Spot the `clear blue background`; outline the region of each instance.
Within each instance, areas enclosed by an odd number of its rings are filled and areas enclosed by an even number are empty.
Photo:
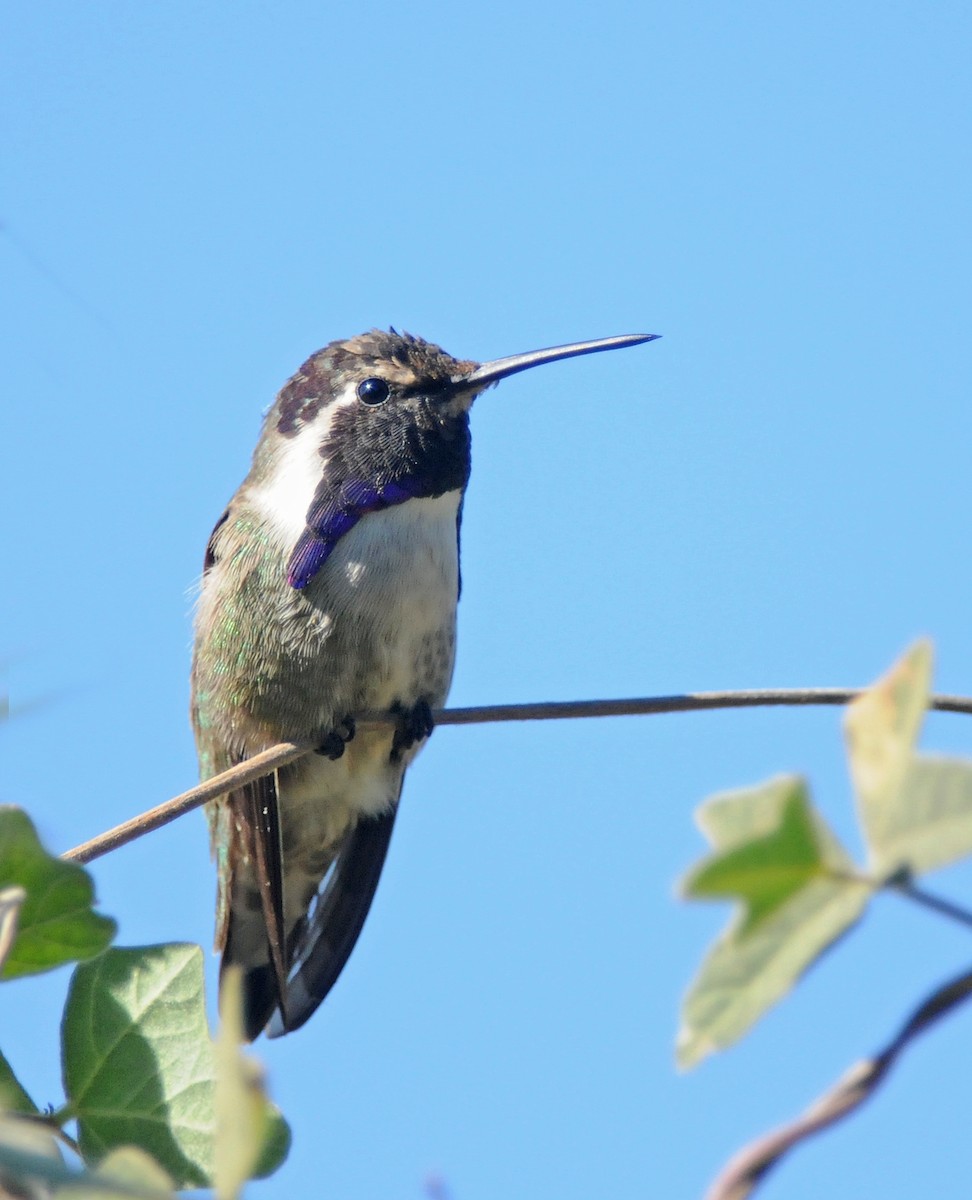
[[[466,507],[456,704],[579,698],[765,685],[860,684],[876,676],[917,633],[935,637],[940,690],[972,692],[969,388],[972,14],[963,3],[491,3],[15,3],[0,30],[2,370],[8,524],[1,630],[20,716],[5,729],[3,798],[26,806],[59,851],[191,785],[196,771],[186,715],[191,595],[210,528],[245,471],[264,407],[307,354],[333,338],[392,323],[479,360],[580,338],[639,331],[663,333],[658,344],[525,373],[482,398],[474,413],[474,472]],[[253,1196],[422,1197],[430,1173],[445,1177],[455,1198],[695,1196],[738,1145],[798,1111],[857,1057],[878,1047],[926,990],[969,963],[968,933],[889,898],[743,1044],[684,1077],[671,1064],[679,998],[726,910],[677,906],[672,883],[703,847],[690,813],[707,793],[805,769],[830,819],[856,849],[836,711],[696,715],[438,731],[410,775],[391,855],[365,934],[334,994],[303,1032],[258,1048],[295,1136],[289,1164]],[[766,1198],[967,1196],[970,1013],[923,1041],[860,1118],[800,1151],[765,1186]],[[199,813],[95,864],[100,903],[121,920],[120,944],[210,939],[214,881]],[[46,979],[2,989],[1,1042],[39,1102],[60,1098],[53,1044],[61,996]],[[926,745],[969,752],[968,719],[931,718]],[[968,903],[972,873],[956,869],[931,883]]]

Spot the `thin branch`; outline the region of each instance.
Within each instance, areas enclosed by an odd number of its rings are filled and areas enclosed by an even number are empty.
[[[887,889],[894,891],[911,901],[930,909],[968,927],[972,925],[972,912],[918,886],[909,879],[891,879],[883,886]]]
[[[916,885],[909,869],[903,868],[889,877],[881,878],[854,870],[825,868],[824,873],[827,878],[840,882],[866,885],[875,893],[882,891],[892,891],[908,900],[967,927],[972,926],[972,911]]]
[[[770,689],[706,692],[668,696],[625,699],[514,704],[447,709],[433,712],[435,724],[441,726],[539,720],[550,720],[643,715],[749,707],[843,705],[861,693],[858,689],[819,688],[815,689]],[[315,749],[315,741],[282,742],[196,787],[66,852],[63,858],[84,864],[168,823],[187,812],[290,763]],[[972,697],[934,696],[929,706],[936,710],[972,714]],[[391,714],[365,713],[355,720],[357,729],[393,728],[398,718]]]
[[[77,1140],[66,1132],[62,1126],[69,1120],[74,1119],[75,1115],[70,1105],[65,1105],[62,1109],[50,1114],[24,1114],[22,1118],[36,1121],[46,1128],[83,1161],[83,1157]]]
[[[71,861],[86,863],[167,824],[188,812],[226,793],[252,782],[296,760],[314,749],[315,743],[309,742],[280,743],[234,767],[66,852],[62,857]]]
[[[873,1095],[907,1045],[941,1018],[972,996],[972,969],[956,977],[928,996],[911,1015],[891,1042],[876,1056],[853,1065],[835,1085],[794,1121],[752,1142],[730,1160],[708,1190],[705,1200],[743,1200],[751,1194],[770,1170],[795,1146],[849,1115]]]

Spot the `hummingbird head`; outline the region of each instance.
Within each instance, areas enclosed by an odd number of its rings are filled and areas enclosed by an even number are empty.
[[[281,390],[270,416],[276,431],[288,439],[315,422],[322,409],[340,404],[346,414],[341,424],[369,439],[374,426],[387,428],[392,421],[426,423],[431,415],[436,425],[444,419],[467,413],[477,394],[510,375],[555,360],[652,341],[659,335],[626,335],[544,349],[484,363],[455,359],[440,347],[415,336],[377,330],[332,343],[310,357]]]
[[[287,577],[292,587],[305,588],[343,534],[367,513],[417,498],[434,497],[465,488],[470,470],[469,408],[478,394],[507,376],[548,361],[651,341],[655,335],[625,336],[552,348],[484,363],[455,359],[437,346],[411,335],[374,330],[347,340],[330,343],[307,360],[281,391],[269,414],[254,460],[254,478],[268,481],[276,516],[286,504],[283,524],[297,535]],[[294,515],[303,529],[293,529]]]
[[[375,443],[374,433],[388,433],[393,426],[409,424],[437,426],[443,419],[467,412],[472,398],[468,393],[455,390],[454,381],[472,372],[479,364],[455,359],[439,347],[408,334],[375,330],[349,339],[331,343],[308,359],[282,390],[272,411],[276,430],[285,437],[295,437],[327,407],[342,412],[342,431]]]

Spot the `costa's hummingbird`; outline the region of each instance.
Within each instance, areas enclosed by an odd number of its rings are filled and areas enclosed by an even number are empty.
[[[327,995],[352,951],[370,906],[387,851],[406,768],[432,729],[431,710],[444,704],[453,671],[457,599],[460,591],[459,527],[470,466],[469,410],[477,394],[507,376],[546,362],[650,341],[655,335],[623,336],[556,347],[481,364],[455,359],[433,344],[393,330],[372,332],[330,344],[309,358],[283,388],[265,419],[249,473],[215,526],[206,553],[197,615],[192,677],[192,715],[202,776],[207,778],[281,741],[319,739],[320,751],[210,804],[207,811],[218,872],[216,943],[224,968],[235,963],[243,969],[244,1027],[251,1040],[272,1020],[270,1035],[296,1030]],[[395,728],[354,731],[353,714],[368,710],[396,713]]]

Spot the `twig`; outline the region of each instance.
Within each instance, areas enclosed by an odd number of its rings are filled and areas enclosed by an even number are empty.
[[[62,857],[71,861],[86,863],[165,825],[195,808],[228,792],[252,782],[302,757],[314,748],[314,742],[279,743],[265,751],[185,792],[97,836],[65,853]]]
[[[752,1142],[730,1160],[708,1190],[705,1200],[745,1200],[783,1156],[801,1142],[847,1116],[873,1095],[908,1044],[972,995],[972,969],[956,977],[928,996],[911,1015],[891,1042],[876,1056],[853,1065],[831,1090],[818,1099],[796,1120]]]
[[[62,1126],[67,1121],[73,1119],[75,1115],[70,1105],[65,1105],[62,1109],[51,1113],[17,1113],[18,1119],[32,1121],[42,1126],[58,1139],[83,1161],[83,1157],[77,1140],[67,1133]]]
[[[844,883],[863,884],[875,893],[879,891],[891,891],[908,900],[967,927],[972,926],[972,912],[915,884],[910,868],[903,867],[888,877],[881,878],[854,870],[825,868],[824,873],[827,878]]]
[[[435,724],[441,726],[539,720],[573,719],[654,714],[749,707],[843,705],[860,694],[858,689],[819,688],[815,689],[770,689],[706,692],[668,696],[625,699],[514,704],[447,709],[433,713]],[[280,743],[196,787],[66,852],[63,858],[84,864],[164,825],[203,804],[290,763],[315,749],[315,741]],[[934,696],[929,707],[942,711],[972,714],[972,696]],[[391,714],[365,713],[354,721],[358,729],[392,728],[398,718]]]
[[[904,897],[966,926],[972,926],[972,912],[918,886],[911,879],[891,879],[884,886],[889,890],[895,891]]]

